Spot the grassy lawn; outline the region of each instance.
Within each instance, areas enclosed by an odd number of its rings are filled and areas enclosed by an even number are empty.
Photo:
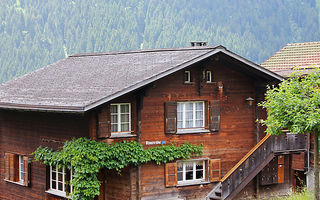
[[[304,190],[300,193],[295,193],[289,196],[285,197],[277,198],[273,200],[281,200],[279,199],[284,200],[309,200],[315,198],[313,197],[313,193],[312,191],[308,191]]]

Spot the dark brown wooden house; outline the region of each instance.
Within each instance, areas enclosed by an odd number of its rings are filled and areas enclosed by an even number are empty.
[[[47,167],[37,162],[32,162],[30,154],[39,146],[47,146],[56,149],[66,140],[76,137],[87,137],[108,143],[112,143],[124,140],[136,140],[146,148],[159,145],[191,143],[204,145],[203,155],[187,160],[179,160],[161,165],[149,163],[136,167],[127,167],[120,174],[110,171],[104,171],[101,180],[101,195],[97,198],[106,200],[141,199],[145,200],[154,199],[234,199],[275,194],[284,194],[291,190],[292,184],[292,153],[298,154],[305,151],[305,137],[289,134],[281,137],[265,136],[263,129],[255,120],[265,117],[266,113],[255,105],[263,99],[266,85],[279,82],[282,77],[245,59],[221,46],[209,47],[202,45],[188,48],[166,49],[74,55],[39,70],[3,84],[0,87],[0,199],[63,199],[66,195],[66,180],[70,172],[64,168],[58,169],[54,166]]]

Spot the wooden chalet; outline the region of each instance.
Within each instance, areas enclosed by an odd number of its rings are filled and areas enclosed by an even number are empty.
[[[315,69],[320,69],[320,42],[307,42],[303,43],[294,43],[288,44],[281,49],[260,65],[286,78],[290,76],[294,72],[298,71],[303,73],[305,75],[311,72]],[[314,144],[314,137],[310,134],[306,137],[309,137],[307,147],[308,151],[304,153],[297,155],[293,155],[292,167],[294,176],[294,186],[297,187],[306,186],[310,189],[314,188],[314,174],[313,170],[314,162],[313,150]]]
[[[146,148],[161,145],[190,143],[195,144],[203,144],[203,155],[186,160],[176,160],[170,163],[159,165],[152,163],[123,169],[121,175],[112,171],[103,171],[101,177],[101,188],[99,200],[114,200],[135,199],[139,200],[164,199],[175,200],[190,199],[238,199],[250,197],[265,197],[285,194],[293,189],[292,156],[306,151],[306,137],[302,135],[286,134],[280,137],[265,135],[264,128],[258,124],[257,119],[265,118],[266,112],[256,105],[263,99],[267,84],[275,84],[282,80],[281,76],[245,59],[221,46],[195,46],[187,48],[162,49],[109,53],[80,54],[74,55],[31,73],[0,85],[0,200],[19,199],[66,199],[66,183],[71,172],[55,166],[48,166],[32,161],[30,154],[39,146],[46,146],[56,149],[62,146],[65,141],[72,138],[85,137],[108,143],[113,143],[125,140],[136,140]]]

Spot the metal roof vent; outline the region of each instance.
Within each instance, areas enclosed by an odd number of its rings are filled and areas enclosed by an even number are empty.
[[[207,46],[207,42],[202,42],[196,41],[198,42],[190,42],[192,47],[197,46]]]

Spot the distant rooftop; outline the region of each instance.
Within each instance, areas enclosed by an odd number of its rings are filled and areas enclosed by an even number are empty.
[[[260,65],[281,75],[286,76],[291,73],[295,70],[301,70],[306,72],[310,71],[315,68],[320,68],[320,42],[308,42],[304,43],[294,43],[288,44],[268,59]]]

